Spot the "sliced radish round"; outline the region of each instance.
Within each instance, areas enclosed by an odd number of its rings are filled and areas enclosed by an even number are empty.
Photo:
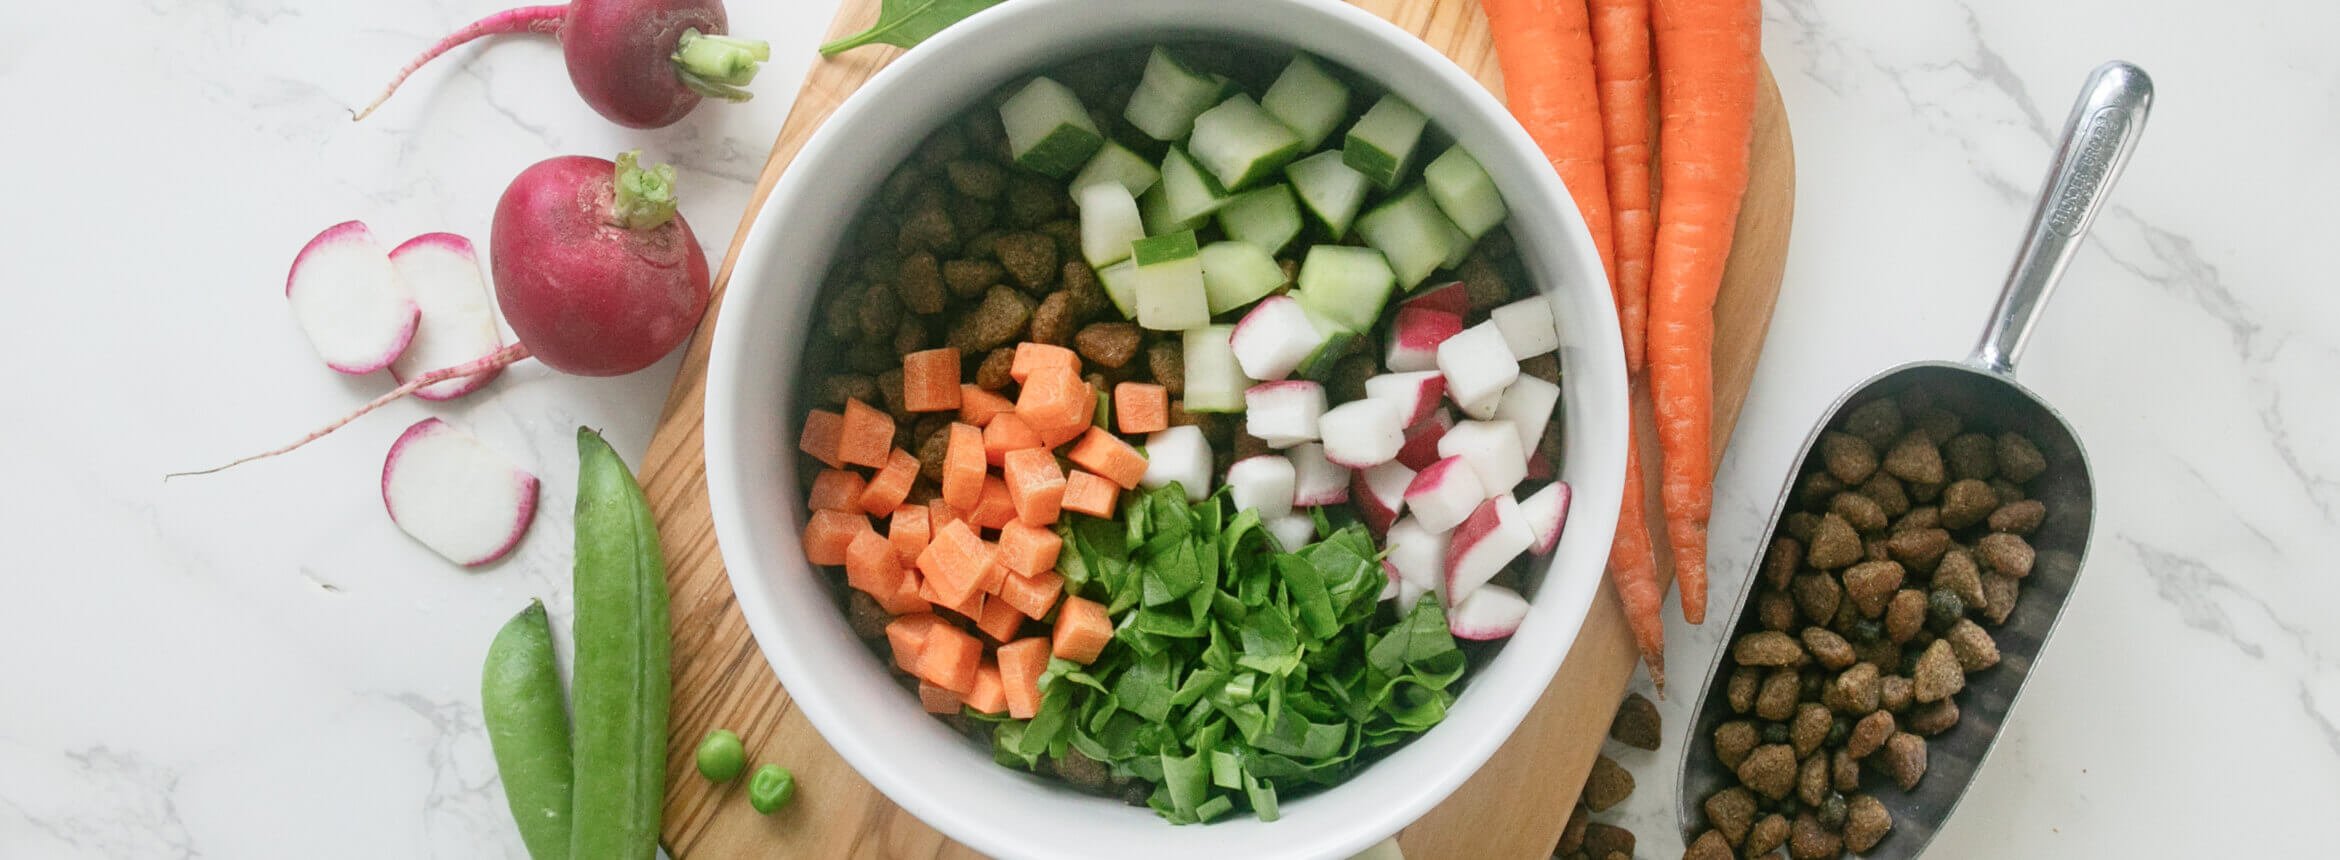
[[[1503,639],[1517,631],[1529,608],[1529,604],[1517,593],[1501,586],[1485,586],[1475,590],[1452,608],[1448,617],[1450,633],[1458,638],[1479,641]]]
[[[1500,399],[1494,418],[1512,423],[1518,432],[1523,450],[1536,450],[1547,425],[1553,416],[1561,395],[1559,386],[1539,378],[1523,374],[1507,388]]]
[[[1564,482],[1554,482],[1521,500],[1519,504],[1522,514],[1534,535],[1530,553],[1541,556],[1550,554],[1562,534],[1566,517],[1572,498],[1572,489]]]
[[[1378,534],[1386,533],[1405,508],[1403,494],[1415,473],[1401,464],[1391,462],[1354,472],[1352,499],[1362,518],[1370,528]]]
[[[1389,332],[1384,364],[1391,371],[1404,372],[1429,370],[1437,368],[1437,351],[1441,343],[1463,330],[1463,319],[1460,315],[1436,309],[1405,307],[1396,312]]]
[[[1405,422],[1408,427],[1414,426],[1430,416],[1438,408],[1445,391],[1444,377],[1435,370],[1379,374],[1370,377],[1365,381],[1364,388],[1368,397],[1386,399],[1398,404],[1405,415]]]
[[[412,425],[394,443],[386,459],[381,480],[382,499],[391,518],[407,534],[450,561],[468,567],[484,565],[503,557],[518,544],[534,518],[539,480],[490,449],[473,436],[434,417]]]
[[[1319,424],[1326,455],[1333,462],[1352,468],[1369,468],[1392,460],[1404,442],[1405,415],[1400,411],[1400,405],[1390,401],[1369,397],[1337,406],[1324,413]]]
[[[451,233],[432,233],[414,237],[388,253],[390,260],[420,310],[419,324],[410,343],[390,366],[391,375],[400,382],[428,372],[469,362],[496,352],[504,346],[496,321],[493,301],[470,240]],[[415,397],[435,401],[453,400],[487,385],[502,372],[501,366],[478,374],[442,381],[415,390]]]
[[[1246,376],[1259,380],[1281,380],[1293,372],[1325,339],[1298,301],[1288,296],[1271,296],[1259,301],[1235,326],[1229,341],[1237,362]]]
[[[1444,436],[1454,425],[1455,421],[1450,412],[1442,407],[1435,410],[1425,419],[1408,428],[1404,442],[1396,459],[1410,468],[1420,470],[1441,458],[1436,448]]]
[[[419,324],[419,309],[389,258],[364,222],[352,221],[332,226],[312,239],[296,257],[286,281],[286,296],[294,317],[323,361],[334,370],[355,375],[369,374],[389,366],[407,348]]]
[[[1436,366],[1445,377],[1449,397],[1469,416],[1482,419],[1493,417],[1503,392],[1519,376],[1517,359],[1513,357],[1500,332],[1490,321],[1465,329],[1437,346]]]
[[[1559,341],[1551,303],[1539,295],[1519,300],[1493,309],[1489,318],[1501,333],[1515,360],[1522,360],[1553,351],[1558,347]]]
[[[1245,392],[1245,431],[1273,448],[1284,449],[1319,438],[1320,417],[1326,412],[1326,393],[1321,383],[1305,380],[1284,380],[1254,385]]]
[[[1527,476],[1527,460],[1516,431],[1508,421],[1463,421],[1447,432],[1439,441],[1437,449],[1441,458],[1459,456],[1465,460],[1476,474],[1487,497],[1506,496]]]
[[[1487,497],[1476,474],[1461,456],[1451,456],[1440,460],[1417,473],[1404,494],[1406,506],[1421,526],[1431,531],[1444,532],[1453,529],[1471,514]]]
[[[1416,517],[1409,516],[1399,520],[1390,527],[1385,538],[1386,559],[1404,579],[1425,590],[1436,590],[1445,578],[1445,564],[1450,535],[1444,531],[1434,531],[1425,527]]]
[[[1191,425],[1172,426],[1148,435],[1144,449],[1148,462],[1147,469],[1141,479],[1141,485],[1148,488],[1160,488],[1174,482],[1179,483],[1190,502],[1199,502],[1209,496],[1212,458],[1208,440],[1199,428]]]
[[[1461,317],[1467,316],[1470,309],[1468,289],[1463,281],[1454,281],[1438,286],[1424,288],[1398,305],[1401,309],[1420,308],[1439,310]]]
[[[1532,545],[1534,536],[1515,500],[1507,494],[1486,501],[1453,532],[1449,542],[1446,567],[1448,601],[1460,601],[1466,599]]]
[[[1287,552],[1296,551],[1310,543],[1315,538],[1315,526],[1312,516],[1297,512],[1265,521],[1264,525],[1268,532],[1276,538],[1280,546]]]
[[[1326,459],[1322,445],[1317,443],[1305,443],[1288,449],[1285,455],[1292,461],[1295,471],[1294,505],[1298,507],[1315,507],[1342,503],[1349,500],[1350,471]]]
[[[1274,520],[1292,515],[1295,484],[1295,471],[1292,463],[1282,456],[1260,455],[1243,459],[1231,466],[1226,479],[1236,511],[1255,509],[1263,520]]]

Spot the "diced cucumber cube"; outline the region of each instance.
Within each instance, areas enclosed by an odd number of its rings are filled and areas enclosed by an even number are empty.
[[[1138,202],[1145,231],[1148,236],[1158,236],[1181,231],[1198,229],[1208,222],[1208,216],[1200,216],[1182,221],[1171,218],[1167,194],[1163,185],[1158,183],[1138,198]]]
[[[1136,294],[1136,262],[1132,259],[1127,259],[1096,271],[1100,286],[1125,319],[1134,319],[1137,313]]]
[[[1452,250],[1453,240],[1465,237],[1441,213],[1422,186],[1418,185],[1384,202],[1357,220],[1358,231],[1368,244],[1382,252],[1395,276],[1398,285],[1409,290],[1420,283],[1433,271],[1442,266]]]
[[[1165,195],[1166,213],[1172,221],[1182,223],[1206,218],[1223,205],[1228,198],[1228,194],[1213,177],[1182,149],[1174,146],[1169,149],[1161,168],[1163,190]]]
[[[1124,113],[1125,118],[1135,127],[1156,140],[1173,141],[1186,137],[1195,118],[1220,100],[1221,83],[1212,77],[1190,69],[1178,61],[1165,47],[1154,47]]]
[[[1141,195],[1157,184],[1159,177],[1158,169],[1142,156],[1115,141],[1107,140],[1073,179],[1069,187],[1077,190],[1098,182],[1107,181],[1117,182],[1126,188],[1132,196]]]
[[[1210,316],[1202,272],[1202,261],[1193,231],[1180,232],[1142,239],[1132,243],[1132,258],[1136,265],[1135,301],[1139,326],[1155,330],[1184,330],[1209,324]]]
[[[1079,211],[1080,238],[1084,257],[1092,267],[1102,268],[1130,257],[1132,243],[1146,237],[1137,202],[1125,187],[1116,182],[1099,182],[1078,188],[1075,198]]]
[[[1241,307],[1259,299],[1285,283],[1284,272],[1269,253],[1252,244],[1238,241],[1221,241],[1200,248],[1201,266],[1209,313],[1215,316]]]
[[[1447,270],[1456,270],[1467,260],[1475,244],[1474,240],[1457,227],[1449,220],[1447,225],[1449,229],[1448,252],[1440,267]]]
[[[1385,190],[1396,186],[1405,176],[1427,122],[1426,117],[1412,106],[1392,95],[1385,95],[1349,130],[1343,151],[1343,162],[1366,176],[1375,186]]]
[[[1491,178],[1469,153],[1458,145],[1450,148],[1427,164],[1423,171],[1425,187],[1442,212],[1473,241],[1506,219],[1508,213],[1506,205]]]
[[[1314,59],[1304,55],[1296,55],[1260,99],[1262,107],[1299,135],[1304,149],[1313,151],[1330,135],[1347,113],[1350,91],[1348,87],[1321,67]]]
[[[1232,325],[1205,325],[1185,330],[1183,337],[1184,383],[1183,406],[1189,412],[1234,412],[1245,407],[1245,391],[1255,382],[1244,375],[1231,347]]]
[[[1052,177],[1062,178],[1078,170],[1103,143],[1103,138],[1083,105],[1069,88],[1047,77],[1037,77],[1001,103],[1000,112],[1014,160],[1021,166]]]
[[[1288,184],[1277,184],[1242,193],[1229,200],[1217,213],[1218,224],[1229,238],[1255,245],[1272,255],[1279,252],[1297,236],[1302,226],[1298,205]]]
[[[1304,308],[1343,331],[1362,332],[1372,327],[1395,285],[1395,277],[1381,252],[1371,248],[1348,246],[1318,245],[1311,248],[1299,272],[1297,293]]]
[[[1327,235],[1337,241],[1344,237],[1364,200],[1369,183],[1366,177],[1346,164],[1342,152],[1326,151],[1300,160],[1288,166],[1286,173],[1297,196],[1313,218],[1324,227]]]
[[[1272,174],[1304,151],[1299,136],[1246,95],[1238,93],[1195,118],[1188,148],[1193,158],[1204,167],[1228,190],[1241,190]]]
[[[1216,104],[1243,92],[1241,83],[1226,75],[1214,72],[1209,75],[1217,83],[1219,88],[1212,103]]]

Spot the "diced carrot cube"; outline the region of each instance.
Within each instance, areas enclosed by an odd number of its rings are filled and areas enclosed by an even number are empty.
[[[1002,645],[997,649],[996,656],[1008,713],[1015,719],[1029,719],[1036,715],[1040,703],[1039,680],[1046,670],[1050,656],[1050,641],[1044,637],[1031,637]]]
[[[987,661],[980,664],[976,672],[972,690],[963,698],[967,707],[984,714],[1000,714],[1006,710],[1007,705],[999,667]]]
[[[930,510],[927,506],[908,505],[895,509],[890,519],[888,537],[899,557],[912,564],[929,542],[932,536]]]
[[[963,513],[972,511],[978,503],[987,466],[982,429],[955,421],[950,427],[941,483],[941,498],[955,510]]]
[[[961,605],[990,574],[989,570],[995,563],[992,549],[974,533],[965,522],[954,521],[936,530],[928,546],[919,556],[917,566],[940,599],[935,602],[947,605]]]
[[[983,654],[983,644],[975,637],[951,625],[939,624],[929,628],[921,648],[917,676],[940,687],[963,694],[972,690],[976,671]]]
[[[986,426],[999,414],[1013,411],[1013,402],[998,394],[971,384],[961,384],[959,415],[961,421],[981,427]]]
[[[961,712],[962,701],[957,693],[921,680],[918,692],[922,708],[928,713],[941,714],[957,714]]]
[[[838,447],[839,459],[848,464],[875,467],[885,466],[893,447],[894,423],[891,416],[862,402],[857,398],[849,398],[846,405]]]
[[[1056,522],[1064,488],[1064,474],[1052,453],[1045,449],[1022,449],[1008,453],[1003,469],[1003,479],[1019,520],[1030,525],[1041,526]]]
[[[984,444],[987,462],[991,467],[1004,465],[1006,454],[1015,450],[1043,448],[1043,440],[1019,416],[1011,412],[998,415],[984,430]]]
[[[997,598],[989,598],[985,602],[977,622],[977,628],[995,641],[1004,642],[1011,640],[1027,619],[1018,609]]]
[[[897,448],[892,451],[887,462],[867,483],[860,501],[861,508],[870,515],[883,516],[891,513],[905,501],[918,477],[921,465],[919,460],[907,451]]]
[[[806,417],[800,437],[798,448],[831,468],[840,468],[845,464],[840,458],[840,441],[842,436],[843,420],[839,413],[826,410],[812,410]]]
[[[808,560],[815,565],[841,565],[847,562],[848,548],[859,533],[873,530],[866,518],[862,514],[828,510],[818,510],[813,512],[807,523],[803,541]]]
[[[1106,479],[1084,470],[1076,469],[1068,473],[1064,497],[1061,504],[1062,510],[1103,518],[1114,517],[1120,487]]]
[[[846,512],[860,512],[866,481],[859,473],[838,469],[828,469],[822,471],[815,479],[808,495],[808,507],[812,510],[832,510]]]
[[[1099,393],[1094,387],[1089,387],[1082,395],[1082,405],[1078,411],[1088,418],[1078,423],[1068,423],[1060,427],[1040,433],[1042,443],[1050,448],[1055,448],[1080,436],[1094,425]]]
[[[1071,371],[1077,376],[1081,362],[1075,352],[1065,347],[1033,341],[1027,341],[1017,344],[1009,375],[1018,383],[1023,383],[1035,372],[1048,367],[1061,367]]]
[[[1115,429],[1122,434],[1134,435],[1161,431],[1168,428],[1168,399],[1166,389],[1159,384],[1132,382],[1123,382],[1116,385],[1113,395],[1115,415]]]
[[[1088,384],[1069,368],[1051,366],[1038,369],[1022,385],[1015,412],[1038,433],[1045,435],[1051,431],[1061,431],[1069,426],[1090,424],[1092,406],[1089,400],[1093,393]]]
[[[898,592],[903,571],[899,557],[888,539],[879,535],[873,529],[857,533],[847,547],[846,574],[848,584],[874,598],[890,599]]]
[[[981,590],[971,590],[967,596],[956,601],[945,600],[944,596],[934,591],[930,580],[921,580],[917,597],[931,607],[950,611],[970,623],[978,622],[989,596]]]
[[[893,619],[887,623],[885,630],[891,652],[897,666],[906,672],[914,672],[926,634],[933,625],[942,623],[942,619],[930,613],[923,612],[903,615]]]
[[[903,356],[903,400],[905,408],[911,412],[931,412],[956,410],[961,406],[960,353],[956,348],[946,347],[913,352]]]
[[[1052,570],[1061,551],[1063,539],[1051,529],[1017,520],[1003,527],[999,540],[999,566],[1018,574],[1029,575]]]
[[[997,476],[987,475],[984,480],[977,504],[967,517],[974,525],[986,529],[997,529],[1016,519],[1016,510],[1003,480]]]
[[[1085,665],[1094,661],[1112,636],[1112,625],[1102,604],[1069,594],[1058,609],[1058,619],[1053,632],[1053,652],[1054,656]],[[933,644],[930,636],[929,649]]]
[[[1046,615],[1062,592],[1064,578],[1050,569],[1031,574],[1011,574],[997,594],[997,602],[1005,603],[1029,618],[1038,619]]]
[[[1101,428],[1092,427],[1068,453],[1067,458],[1080,467],[1112,481],[1123,490],[1137,487],[1147,469],[1148,461],[1145,455],[1126,442]]]
[[[985,545],[994,561],[979,579],[977,585],[977,591],[986,594],[996,594],[1012,571],[999,561],[999,548],[996,542],[986,540]]]
[[[929,511],[930,533],[939,533],[940,529],[949,523],[962,521],[963,518],[958,509],[949,505],[944,499],[937,498],[930,501],[927,506]]]
[[[889,614],[899,615],[932,611],[932,603],[921,595],[924,588],[923,580],[908,561],[904,561],[895,591],[890,595],[874,596],[880,607]]]

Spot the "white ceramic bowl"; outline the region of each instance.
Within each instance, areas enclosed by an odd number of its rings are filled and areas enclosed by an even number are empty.
[[[840,108],[804,147],[753,225],[721,308],[711,358],[705,429],[708,480],[718,537],[741,611],[794,703],[858,772],[917,817],[979,851],[1002,857],[1342,857],[1361,850],[1416,819],[1452,792],[1497,749],[1539,697],[1575,638],[1600,580],[1618,508],[1626,429],[1626,388],[1613,306],[1585,226],[1546,160],[1498,101],[1446,57],[1376,16],[1331,0],[1013,0],[956,25],[887,67]],[[1010,79],[1099,49],[1175,39],[1224,41],[1303,50],[1363,73],[1420,108],[1479,159],[1504,193],[1526,270],[1554,301],[1563,337],[1565,478],[1576,492],[1567,529],[1523,625],[1500,653],[1468,678],[1447,720],[1341,785],[1282,803],[1282,820],[1266,824],[1240,814],[1209,825],[1168,826],[1147,809],[1080,793],[1053,781],[995,765],[985,750],[927,715],[848,628],[830,586],[805,560],[798,540],[805,514],[792,452],[801,405],[792,394],[819,284],[852,218],[873,188],[929,131]]]

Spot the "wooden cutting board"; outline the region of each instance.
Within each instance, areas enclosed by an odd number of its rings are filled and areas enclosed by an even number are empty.
[[[640,472],[666,549],[674,631],[674,695],[662,840],[674,857],[976,857],[890,802],[850,768],[795,709],[757,649],[729,587],[711,525],[701,432],[712,309],[671,390]],[[1413,858],[1549,857],[1638,659],[1613,591],[1604,584],[1570,653],[1536,708],[1486,766],[1450,799],[1402,832],[1400,846]],[[1752,176],[1717,310],[1715,458],[1721,457],[1745,396],[1780,287],[1794,196],[1791,139],[1776,89],[1766,71],[1760,95]],[[783,170],[820,122],[899,50],[866,47],[814,65],[787,117],[715,283],[717,306],[750,225]],[[1500,95],[1500,79],[1484,15],[1470,0],[1350,0],[1424,38]],[[775,816],[760,816],[746,803],[740,783],[716,787],[697,776],[691,758],[698,739],[712,727],[729,727],[747,740],[752,760],[786,763],[801,785],[796,802]],[[828,37],[857,32],[875,20],[879,0],[844,0]],[[1703,659],[1675,651],[1674,665],[1695,668]],[[1648,482],[1654,524],[1657,511],[1654,480]]]

